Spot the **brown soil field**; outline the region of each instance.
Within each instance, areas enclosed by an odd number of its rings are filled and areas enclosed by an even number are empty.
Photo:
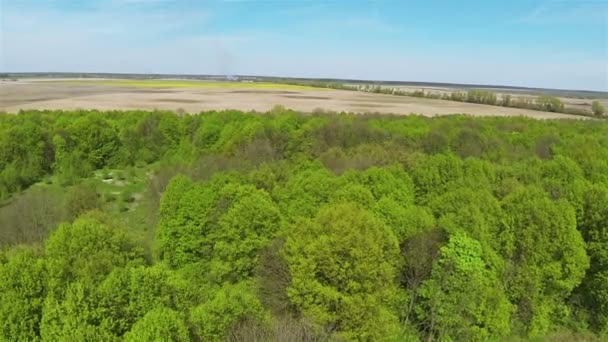
[[[420,98],[337,90],[311,89],[281,89],[280,84],[274,89],[252,89],[245,84],[230,88],[194,87],[163,87],[157,88],[128,86],[90,82],[53,82],[42,80],[22,80],[15,82],[0,82],[0,111],[12,113],[29,109],[49,109],[66,110],[83,109],[116,110],[140,109],[149,110],[177,110],[192,113],[209,110],[236,109],[247,111],[267,111],[277,105],[304,112],[319,110],[362,113],[419,114],[430,116],[456,114],[466,114],[478,116],[525,116],[537,118],[583,118],[579,116],[547,112]]]

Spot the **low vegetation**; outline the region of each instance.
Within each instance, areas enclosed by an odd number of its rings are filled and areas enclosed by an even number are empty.
[[[603,121],[534,120],[518,117],[445,117],[301,114],[278,107],[266,115],[228,111],[183,115],[167,112],[27,111],[16,115],[0,114],[0,246],[0,340],[55,341],[493,341],[501,340],[596,341],[608,339],[608,125]],[[480,102],[494,99],[485,93],[473,93]]]

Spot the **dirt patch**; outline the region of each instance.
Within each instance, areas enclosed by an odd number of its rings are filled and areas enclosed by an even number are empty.
[[[164,98],[159,98],[161,99],[156,99],[157,102],[165,102],[184,103],[197,103],[201,102],[200,100],[186,99],[165,98]]]
[[[331,99],[329,97],[315,96],[296,95],[282,95],[282,97],[286,98],[301,99],[320,100],[327,100]]]
[[[240,94],[298,94],[298,92],[292,91],[287,91],[267,90],[232,90],[234,91],[230,91],[227,93]]]
[[[390,107],[389,105],[377,103],[351,103],[350,105],[355,107],[370,108],[389,107]]]

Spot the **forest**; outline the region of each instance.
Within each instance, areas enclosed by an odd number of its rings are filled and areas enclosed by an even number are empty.
[[[185,115],[159,111],[28,111],[0,116],[0,341],[599,341],[608,339],[608,123],[600,120],[537,120],[521,117],[472,117],[464,115],[436,117],[335,113],[302,114],[278,106],[267,113],[247,113],[231,110]]]

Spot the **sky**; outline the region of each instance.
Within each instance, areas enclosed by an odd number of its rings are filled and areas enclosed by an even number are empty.
[[[608,0],[507,0],[501,1],[375,0],[110,0],[0,0],[0,72],[89,72],[252,75],[462,83],[608,91]]]

